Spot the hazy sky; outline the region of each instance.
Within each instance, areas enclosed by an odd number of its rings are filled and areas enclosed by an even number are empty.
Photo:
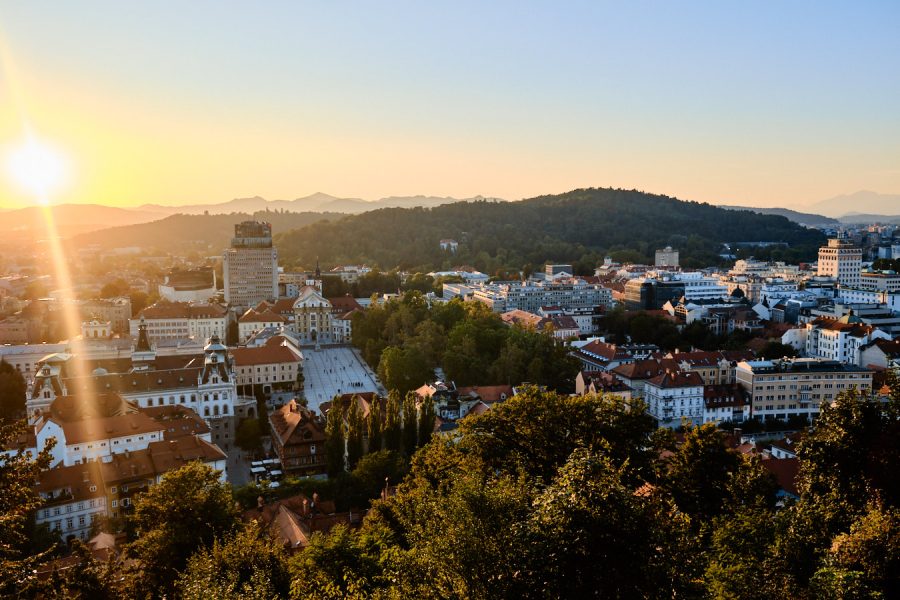
[[[53,201],[120,204],[219,202],[243,196],[289,199],[317,192],[365,198],[415,194],[519,198],[589,186],[632,187],[701,201],[794,206],[861,189],[900,193],[900,2],[574,2],[482,1],[355,2],[91,1],[0,0],[0,153],[20,143],[23,119],[67,156],[70,179]],[[10,184],[5,169],[0,175],[0,206],[20,205],[30,200]]]

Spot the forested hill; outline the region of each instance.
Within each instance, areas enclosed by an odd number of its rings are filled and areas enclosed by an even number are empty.
[[[240,212],[226,214],[193,215],[177,214],[152,222],[115,227],[76,236],[70,240],[75,247],[96,244],[104,248],[111,248],[137,246],[162,252],[181,251],[186,249],[209,250],[218,255],[229,244],[234,232],[234,224],[253,219],[271,222],[274,232],[293,230],[324,219],[336,219],[344,215],[331,213],[272,211],[258,211],[252,214]]]
[[[603,188],[575,190],[561,195],[543,196],[517,202],[461,202],[428,209],[384,209],[308,226],[276,236],[282,265],[309,265],[319,258],[323,264],[364,263],[385,269],[446,268],[465,263],[490,273],[500,270],[538,267],[545,261],[573,262],[583,272],[590,270],[608,253],[618,260],[652,263],[655,249],[669,245],[680,249],[682,265],[689,268],[717,264],[722,243],[755,241],[787,242],[790,247],[765,250],[766,257],[793,260],[813,259],[824,238],[820,232],[801,227],[784,217],[723,209],[710,205],[636,191]],[[441,250],[438,242],[445,237],[460,241],[459,251],[455,256]]]

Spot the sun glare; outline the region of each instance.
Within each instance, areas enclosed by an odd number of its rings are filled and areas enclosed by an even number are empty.
[[[67,171],[67,166],[63,156],[57,149],[33,136],[29,136],[23,144],[11,150],[7,156],[6,165],[9,177],[18,186],[25,192],[33,196],[35,202],[46,203],[52,193],[60,188],[66,179]]]

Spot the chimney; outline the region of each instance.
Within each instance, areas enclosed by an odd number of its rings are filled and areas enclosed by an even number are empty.
[[[82,472],[83,478],[83,483],[88,483],[90,480],[89,473],[88,471],[84,471]]]

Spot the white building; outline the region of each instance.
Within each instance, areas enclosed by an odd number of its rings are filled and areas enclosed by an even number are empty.
[[[158,290],[160,297],[171,302],[184,302],[203,303],[208,302],[218,294],[215,269],[211,268],[199,268],[186,271],[176,270],[166,275],[164,282],[158,285]]]
[[[862,263],[862,249],[856,246],[849,240],[842,238],[828,239],[828,245],[820,248],[818,256],[818,276],[833,277],[839,284],[851,287],[858,287],[860,283],[860,278]]]
[[[696,426],[703,423],[705,406],[704,401],[704,384],[700,375],[694,372],[685,373],[677,371],[668,371],[648,380],[644,385],[643,391],[649,414],[657,419],[659,426],[673,428],[681,426],[683,419]]]
[[[826,360],[858,364],[860,348],[876,339],[883,339],[890,340],[891,336],[877,328],[864,324],[860,318],[851,311],[839,319],[831,319],[824,317],[820,317],[806,324],[805,356]]]
[[[230,315],[224,306],[216,304],[160,301],[142,310],[136,319],[130,319],[130,335],[137,338],[141,323],[144,323],[150,340],[155,343],[166,340],[181,340],[190,338],[203,341],[215,336],[225,339]]]
[[[556,306],[566,311],[581,309],[592,309],[599,306],[609,309],[612,305],[612,291],[598,284],[589,284],[581,279],[574,278],[566,280],[547,281],[484,285],[473,288],[472,299],[487,304],[493,312],[501,313],[517,309],[535,313],[543,306]]]

